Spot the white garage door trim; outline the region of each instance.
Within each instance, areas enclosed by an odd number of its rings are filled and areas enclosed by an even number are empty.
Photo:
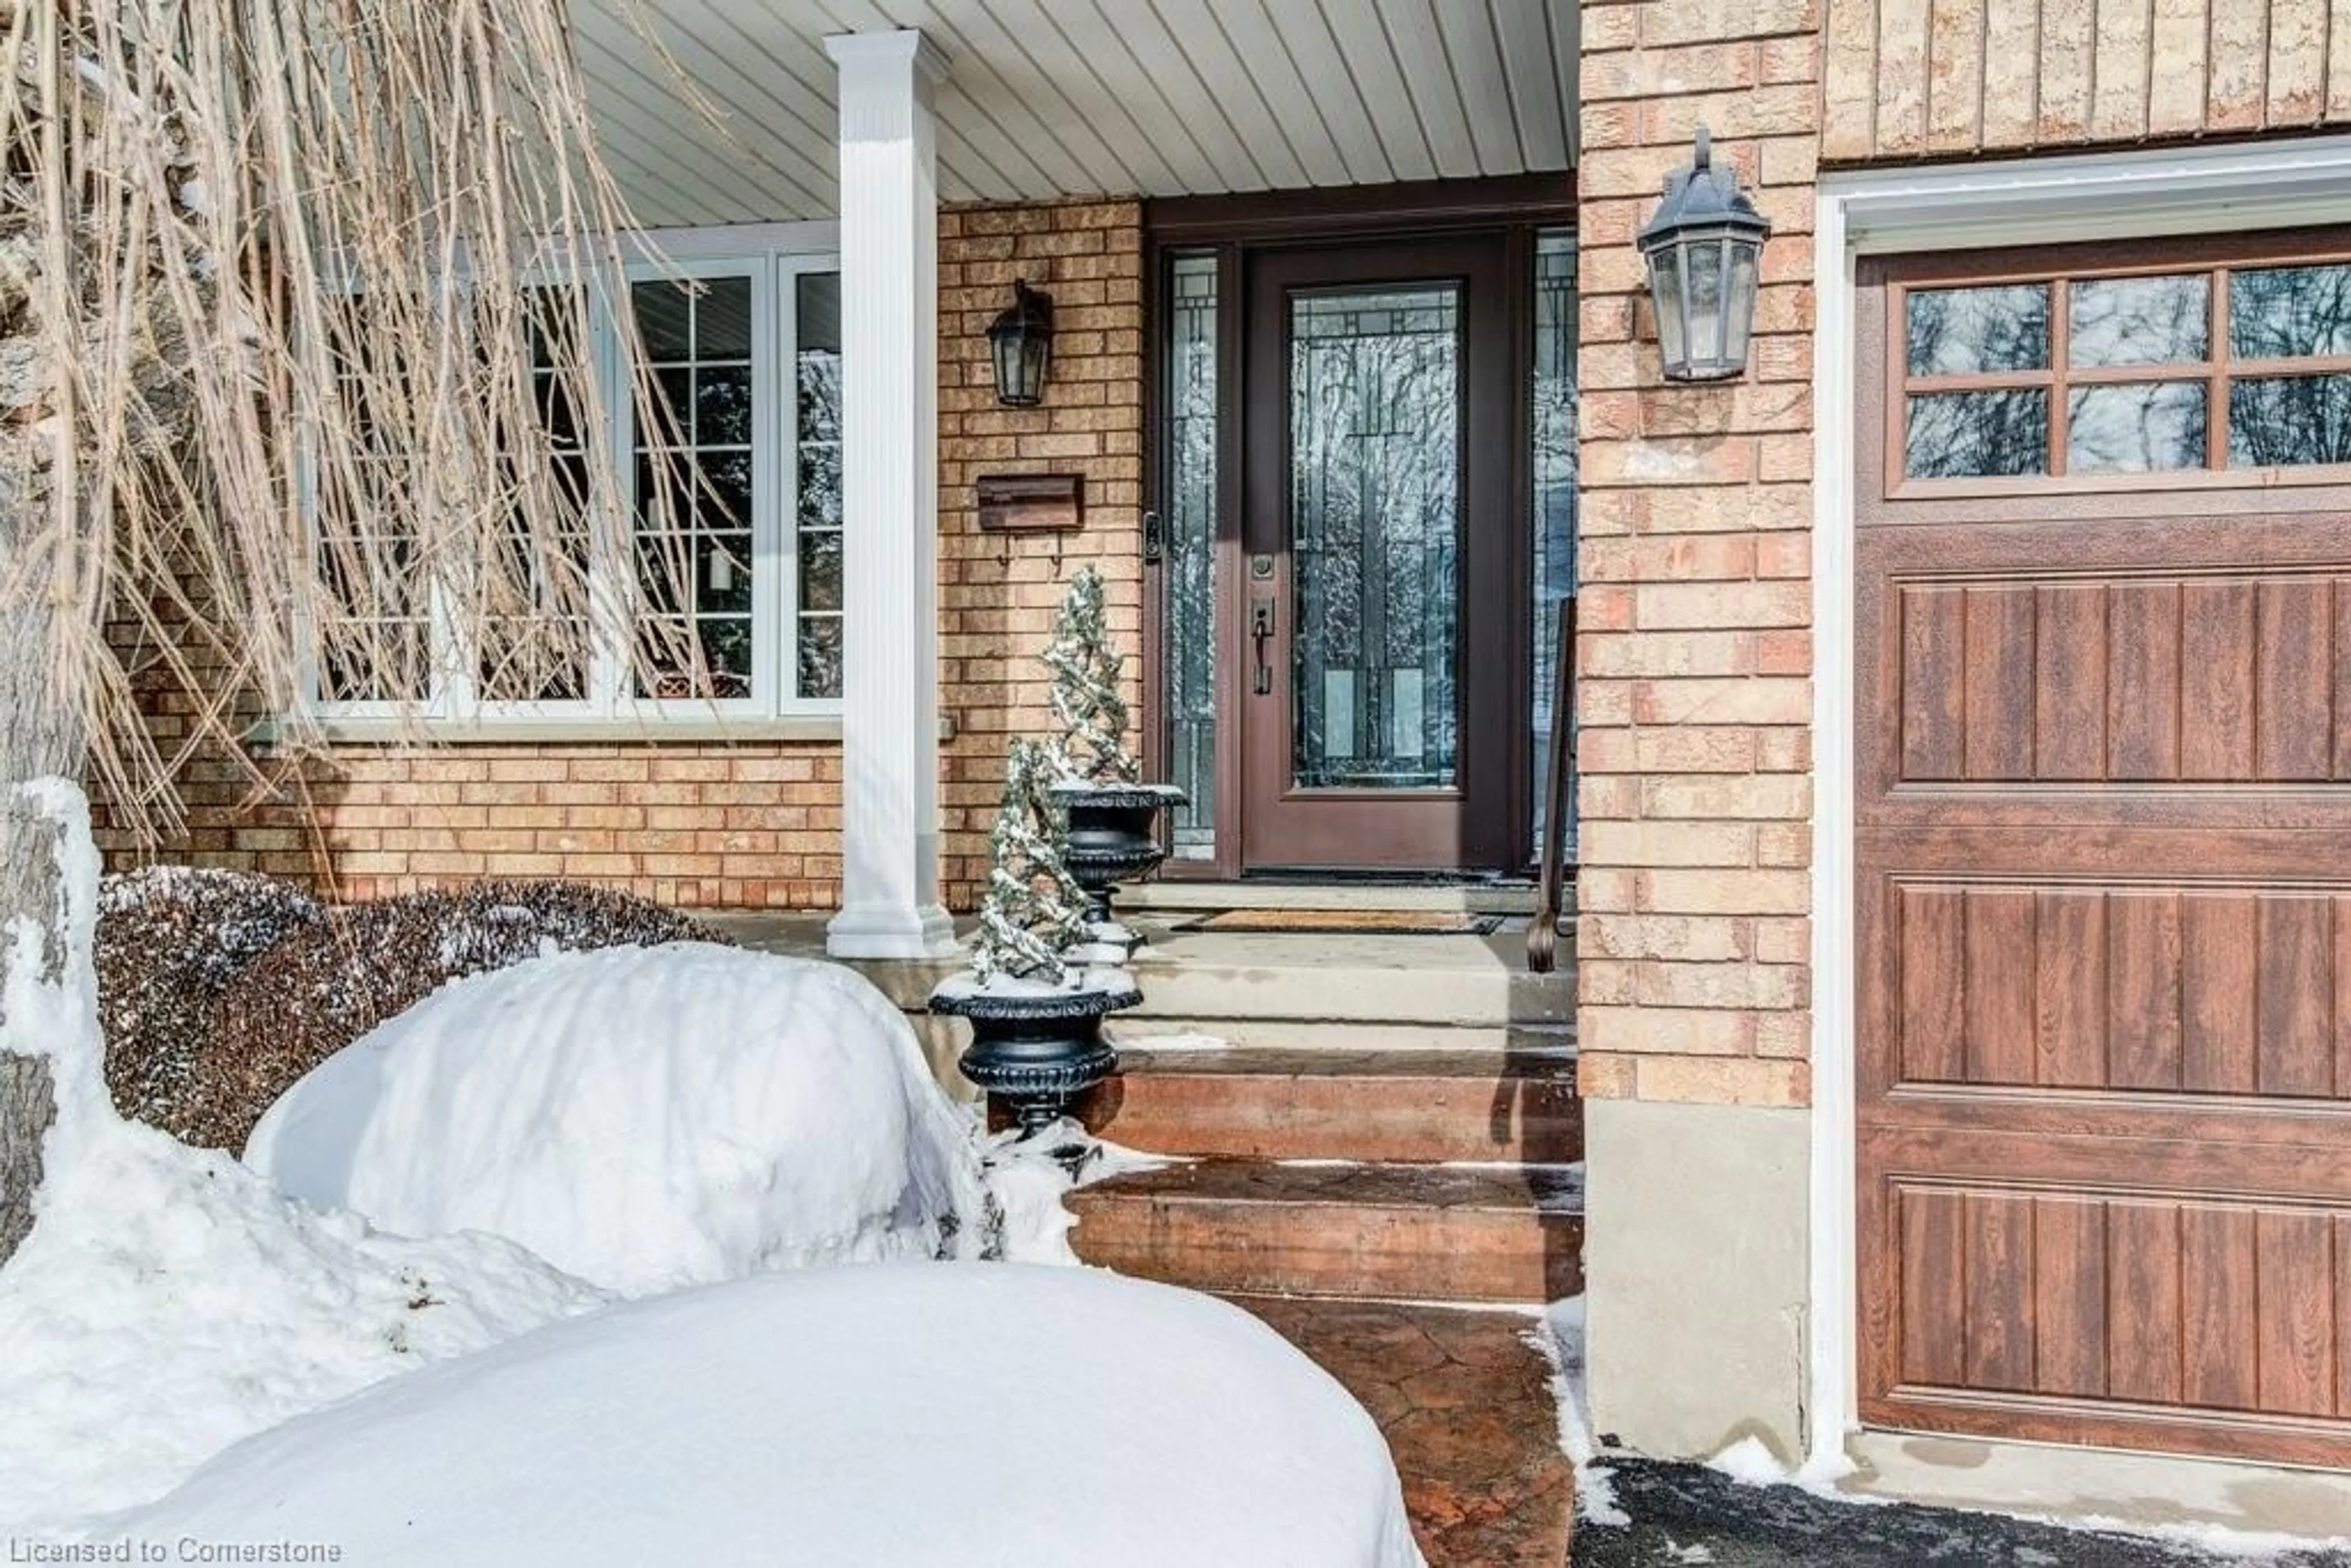
[[[1856,1428],[1854,833],[1854,448],[1855,256],[1874,252],[1948,250],[2351,222],[2351,135],[2244,144],[1827,174],[1821,180],[1815,242],[1814,679],[1815,852],[1813,881],[1813,1063],[1809,1427],[1812,1458],[1827,1464],[1842,1459],[1847,1434]]]

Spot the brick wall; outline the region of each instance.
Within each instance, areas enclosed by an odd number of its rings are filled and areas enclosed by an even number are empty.
[[[1133,201],[948,210],[940,216],[942,706],[958,728],[943,757],[944,875],[950,906],[968,909],[977,894],[1008,738],[1050,725],[1040,651],[1069,572],[1093,560],[1109,578],[1113,626],[1130,648],[1130,695],[1139,696],[1142,295],[1140,209]],[[569,877],[632,890],[672,904],[711,907],[832,909],[840,897],[841,754],[837,741],[734,744],[461,745],[423,751],[350,747],[291,767],[258,758],[271,783],[258,789],[247,766],[216,752],[200,753],[179,769],[186,828],[160,847],[159,857],[299,877],[345,898],[486,876]],[[1054,295],[1058,327],[1052,380],[1039,410],[997,407],[983,334],[1019,276]],[[1086,477],[1087,528],[1079,535],[1004,538],[977,532],[974,486],[984,473],[1079,472]],[[151,669],[141,683],[151,727],[168,748],[186,731],[191,704]],[[120,822],[102,826],[102,842],[118,866],[147,853]]]
[[[941,214],[941,505],[943,706],[958,727],[945,760],[943,873],[963,904],[977,896],[1009,737],[1050,730],[1049,685],[1039,659],[1070,574],[1087,562],[1100,567],[1106,580],[1110,628],[1127,652],[1127,694],[1140,725],[1143,285],[1141,206],[1132,201],[950,210]],[[1056,325],[1050,381],[1041,408],[1007,409],[997,404],[984,332],[1010,300],[1016,277],[1053,296]],[[1084,476],[1085,530],[1072,535],[985,536],[977,528],[975,484],[984,474],[1074,473]]]
[[[1583,538],[1579,650],[1581,742],[1580,1019],[1583,1092],[1597,1098],[1796,1105],[1810,1098],[1809,884],[1811,803],[1812,219],[1819,145],[1821,0],[1587,0],[1583,11],[1581,220]],[[1661,382],[1644,269],[1633,240],[1702,120],[1775,227],[1765,254],[1750,375],[1719,386],[1669,386]]]
[[[1890,159],[2307,128],[2351,120],[2351,36],[2337,1],[2306,0],[1827,0],[1823,155],[1836,161]]]

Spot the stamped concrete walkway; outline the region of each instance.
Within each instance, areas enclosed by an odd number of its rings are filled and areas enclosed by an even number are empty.
[[[1531,1314],[1367,1301],[1240,1295],[1229,1298],[1290,1339],[1354,1394],[1378,1421],[1394,1454],[1420,1544],[1431,1568],[1561,1568],[1567,1560],[1573,1520],[1573,1472],[1560,1450],[1550,1364],[1526,1340],[1537,1322]]]

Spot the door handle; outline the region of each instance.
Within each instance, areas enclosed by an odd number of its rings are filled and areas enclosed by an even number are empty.
[[[1272,688],[1272,672],[1269,658],[1269,645],[1275,632],[1275,601],[1270,597],[1258,597],[1251,600],[1249,621],[1254,653],[1253,691],[1257,695],[1269,695]]]

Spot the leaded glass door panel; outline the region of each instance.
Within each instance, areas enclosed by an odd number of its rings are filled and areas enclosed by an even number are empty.
[[[1519,690],[1510,519],[1512,370],[1500,245],[1468,239],[1273,252],[1252,258],[1249,281],[1243,559],[1238,591],[1246,659],[1227,687],[1243,712],[1244,857],[1249,867],[1476,869],[1508,858],[1510,713]]]

